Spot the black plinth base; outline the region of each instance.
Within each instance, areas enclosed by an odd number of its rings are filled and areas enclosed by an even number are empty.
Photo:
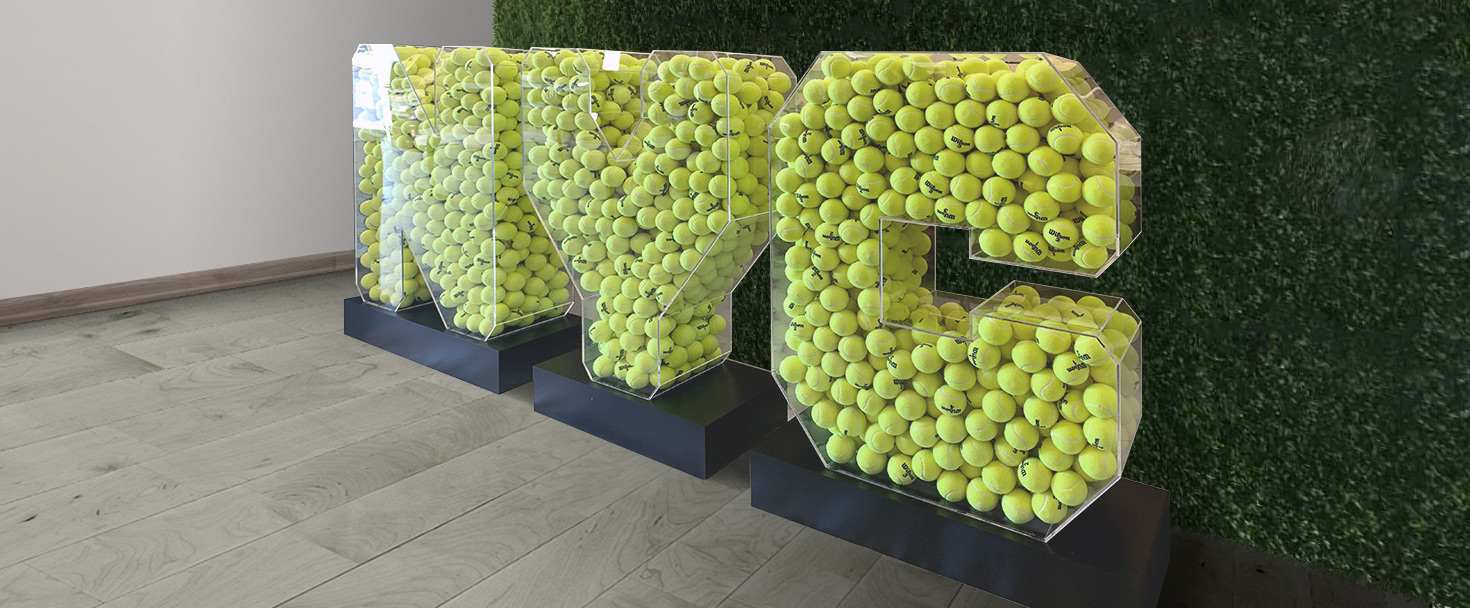
[[[500,393],[530,382],[532,365],[561,354],[580,351],[580,318],[570,315],[486,341],[475,340],[446,330],[433,304],[393,313],[365,303],[358,297],[344,299],[344,334],[493,392]]]
[[[1157,606],[1170,552],[1168,495],[1162,490],[1127,480],[1122,480],[1047,544],[981,522],[977,522],[824,468],[798,423],[791,420],[755,448],[750,464],[752,506],[910,563],[1024,605],[1040,607]]]
[[[768,371],[730,360],[649,401],[597,384],[588,378],[580,353],[570,352],[534,366],[534,411],[700,478],[707,478],[747,451],[786,419],[786,402]]]

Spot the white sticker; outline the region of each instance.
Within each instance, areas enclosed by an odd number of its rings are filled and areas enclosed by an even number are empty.
[[[620,67],[620,63],[621,51],[610,51],[605,53],[602,70],[607,71],[617,71]]]

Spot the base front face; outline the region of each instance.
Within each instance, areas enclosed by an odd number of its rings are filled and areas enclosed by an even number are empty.
[[[430,307],[422,306],[407,310],[393,311],[366,303],[355,296],[344,301],[344,334],[495,393],[501,393],[531,381],[533,366],[545,360],[578,350],[580,328],[575,318],[564,317],[546,320],[524,329],[485,341],[446,331],[438,314]]]
[[[677,469],[705,479],[747,451],[773,428],[787,421],[778,390],[764,371],[732,360],[715,366],[652,399],[590,379],[576,354],[570,353],[535,366],[535,411]]]

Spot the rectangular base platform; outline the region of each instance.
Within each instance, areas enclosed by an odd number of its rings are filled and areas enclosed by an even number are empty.
[[[570,315],[486,341],[475,340],[446,330],[433,304],[394,313],[365,303],[358,297],[344,299],[344,334],[493,392],[501,393],[530,382],[532,365],[561,354],[579,352],[581,330],[579,318]]]
[[[1162,490],[1123,479],[1047,544],[982,522],[975,521],[825,468],[796,420],[792,420],[764,440],[752,454],[750,475],[752,506],[921,567],[1023,605],[1042,607],[1087,606],[1157,606],[1169,560],[1170,536],[1168,495]]]
[[[786,402],[768,371],[730,360],[649,401],[603,386],[589,379],[579,352],[571,352],[534,366],[534,411],[695,476],[706,479],[752,447],[786,419]]]

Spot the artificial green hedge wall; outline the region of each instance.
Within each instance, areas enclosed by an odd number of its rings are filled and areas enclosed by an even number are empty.
[[[1127,475],[1170,490],[1175,523],[1348,573],[1360,579],[1446,605],[1470,605],[1470,337],[1470,77],[1470,10],[1465,2],[1234,3],[1024,2],[702,2],[663,0],[655,2],[498,0],[495,43],[505,46],[576,46],[627,50],[706,49],[781,54],[800,75],[821,50],[1044,50],[1082,61],[1144,137],[1145,177],[1142,237],[1101,280],[1091,281],[963,261],[955,243],[945,243],[942,279],[950,289],[985,295],[1014,278],[1121,295],[1132,302],[1145,320],[1145,417]],[[762,262],[737,295],[738,358],[761,364],[767,359],[766,271]]]

